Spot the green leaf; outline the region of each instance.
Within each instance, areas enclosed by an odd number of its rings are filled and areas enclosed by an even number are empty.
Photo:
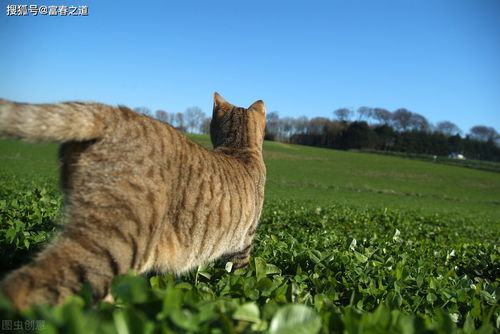
[[[240,320],[249,322],[258,323],[261,321],[260,316],[260,312],[258,306],[253,302],[249,302],[239,306],[233,314],[233,318],[237,320]]]
[[[357,261],[361,263],[366,263],[368,259],[368,257],[358,252],[354,251],[354,254]]]
[[[255,257],[254,259],[256,275],[257,276],[257,280],[259,280],[265,277],[266,277],[266,264],[265,260],[260,257]]]
[[[157,289],[164,288],[164,286],[162,286],[161,277],[158,275],[154,276],[153,275],[150,279],[150,284],[153,289]]]
[[[207,272],[208,265],[201,265],[198,267],[197,274],[197,275],[202,276],[210,280],[212,276],[210,272],[208,270]]]
[[[426,299],[427,297],[427,301],[431,303],[431,304],[435,302],[437,300],[437,296],[433,293],[428,293]]]
[[[173,322],[179,327],[186,330],[191,331],[198,331],[199,327],[195,320],[194,316],[192,314],[189,310],[183,309],[185,310],[174,310],[171,315],[170,317]]]
[[[193,289],[193,287],[190,283],[186,282],[181,282],[175,285],[175,287],[176,289],[191,290]]]
[[[281,269],[275,265],[273,264],[266,264],[266,266],[265,271],[266,275],[281,274]]]
[[[129,334],[129,332],[126,320],[124,315],[123,312],[119,311],[113,313],[113,319],[117,333],[120,334]]]
[[[79,334],[85,334],[86,332],[84,327],[85,325],[85,320],[83,316],[82,307],[84,303],[79,297],[75,296],[71,296],[63,307],[63,315],[68,326],[68,332]]]
[[[126,303],[140,303],[144,302],[148,299],[149,295],[149,287],[148,283],[144,277],[138,276],[132,276],[128,274],[126,275],[119,275],[114,278],[111,285],[111,292],[115,300],[120,300]]]
[[[259,257],[255,257],[254,259],[256,275],[258,280],[262,279],[268,275],[277,274],[281,274],[281,269],[279,268],[275,265],[271,264],[267,264],[263,258]]]
[[[298,334],[317,334],[321,327],[321,319],[314,311],[305,305],[297,304],[292,305],[287,305],[282,308],[275,314],[270,323],[269,332],[272,334],[287,334],[291,333]]]

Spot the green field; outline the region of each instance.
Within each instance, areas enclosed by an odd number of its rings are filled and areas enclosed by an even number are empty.
[[[426,214],[467,215],[486,217],[496,220],[500,217],[500,174],[427,162],[369,154],[332,150],[270,142],[264,144],[264,154],[268,172],[268,179],[266,187],[266,200],[291,199],[321,204],[340,203],[358,207],[393,208],[405,210],[416,210]],[[57,144],[32,144],[5,140],[0,142],[1,172],[15,171],[17,175],[25,177],[44,177],[57,178]],[[199,135],[190,136],[207,148],[211,146],[208,136]]]
[[[500,329],[500,311],[498,305],[500,270],[500,175],[496,173],[401,158],[266,142],[264,148],[268,176],[265,206],[249,268],[228,273],[224,263],[211,264],[181,277],[151,275],[147,277],[128,275],[115,278],[112,293],[117,301],[116,305],[103,303],[90,308],[84,291],[61,307],[39,306],[20,315],[10,310],[5,300],[0,299],[0,318],[15,320],[42,320],[47,332],[158,333],[420,333],[492,333]],[[2,275],[26,261],[55,234],[62,200],[57,185],[57,145],[0,140],[0,265]],[[210,147],[208,136],[192,135],[203,146]]]

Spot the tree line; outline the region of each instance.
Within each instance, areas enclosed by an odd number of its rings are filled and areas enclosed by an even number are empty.
[[[482,125],[473,126],[465,136],[457,125],[449,121],[443,121],[433,125],[423,116],[403,108],[398,109],[392,112],[382,108],[373,108],[362,106],[355,111],[347,108],[341,108],[334,111],[332,119],[321,117],[308,118],[304,116],[296,118],[286,117],[280,118],[278,112],[270,112],[267,116],[266,139],[289,143],[338,149],[363,149],[446,156],[454,153],[461,154],[470,159],[500,161],[500,136],[494,128]]]
[[[500,136],[494,128],[482,125],[473,126],[466,135],[456,124],[449,121],[442,121],[434,125],[422,115],[403,108],[392,111],[382,108],[374,108],[363,106],[355,110],[348,108],[341,108],[333,111],[332,119],[321,117],[310,118],[302,116],[296,118],[290,117],[280,117],[277,111],[269,112],[266,117],[266,140],[336,149],[363,149],[446,156],[453,154],[461,154],[470,159],[500,161]],[[184,132],[209,134],[210,128],[210,119],[198,106],[186,108],[184,112],[170,113],[163,110],[157,110],[154,114],[147,107],[137,107],[135,111],[158,119],[171,125]]]
[[[210,130],[210,124],[211,118],[207,117],[200,107],[195,106],[187,108],[184,112],[168,112],[164,110],[157,110],[153,113],[148,107],[139,107],[132,109],[136,112],[152,117],[169,124],[183,132],[208,134]]]

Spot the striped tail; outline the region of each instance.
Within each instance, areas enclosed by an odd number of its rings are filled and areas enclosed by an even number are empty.
[[[72,102],[52,104],[34,104],[18,103],[6,100],[0,99],[0,137],[7,137],[23,139],[34,141],[53,141],[57,142],[76,141],[82,141],[96,139],[102,137],[110,116],[113,117],[115,108],[106,105],[95,103],[90,103]]]

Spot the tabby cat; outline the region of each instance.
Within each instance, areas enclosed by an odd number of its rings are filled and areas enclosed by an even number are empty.
[[[263,203],[266,172],[262,152],[265,123],[265,107],[263,101],[256,101],[248,109],[232,106],[215,92],[213,114],[210,129],[214,151],[206,150],[169,125],[135,112],[123,106],[116,107],[95,103],[72,102],[53,104],[24,104],[0,99],[0,136],[19,138],[34,141],[60,141],[61,185],[64,195],[64,226],[59,236],[29,264],[9,274],[1,284],[1,290],[12,302],[17,309],[24,309],[35,303],[60,303],[70,294],[77,293],[85,282],[89,282],[93,290],[93,300],[98,301],[107,295],[112,277],[132,269],[139,273],[152,270],[179,274],[225,255],[233,262],[233,269],[247,266],[252,241],[260,216]]]

